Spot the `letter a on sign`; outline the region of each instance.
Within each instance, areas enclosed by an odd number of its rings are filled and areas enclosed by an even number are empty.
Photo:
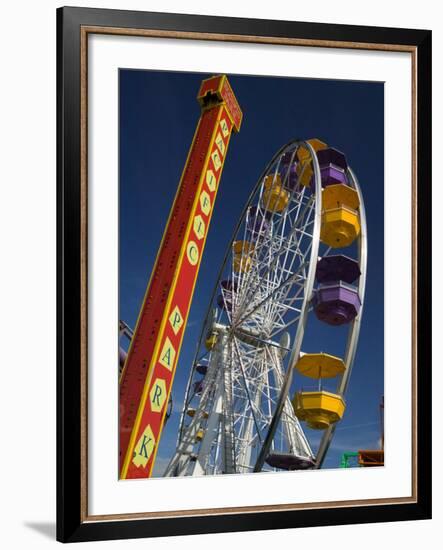
[[[171,371],[173,366],[175,357],[175,350],[171,342],[168,337],[166,337],[162,350],[160,354],[159,363]]]

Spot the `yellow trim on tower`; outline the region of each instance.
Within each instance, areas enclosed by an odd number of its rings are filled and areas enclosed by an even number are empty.
[[[190,304],[186,316],[184,326],[186,328],[195,289],[198,277],[198,273],[206,242],[208,231],[207,231],[204,239],[202,243],[201,253],[197,267],[197,275],[194,280],[190,295]],[[214,194],[211,211],[208,217],[207,228],[209,230],[210,223],[211,221],[217,194],[220,183],[222,171],[225,163],[226,155],[224,155],[218,182]],[[154,467],[156,458],[163,429],[164,421],[164,417],[166,413],[166,408],[165,408],[161,422],[162,429],[160,431],[157,438],[157,444],[154,451],[149,474],[150,475]],[[171,392],[177,368],[177,366],[172,372],[170,385],[169,387]],[[220,112],[217,118],[217,122],[216,127],[218,128],[221,119],[221,115],[224,105],[219,105]],[[205,164],[206,168],[209,161],[209,155],[213,145],[213,140],[210,147],[209,146],[207,159],[205,159]],[[226,146],[226,153],[227,153],[232,132],[233,125],[231,128]],[[183,335],[177,351],[177,357],[179,357],[183,341],[184,335]],[[195,213],[195,208],[194,208],[190,217],[193,220]],[[203,169],[202,175],[206,176],[206,169]],[[202,176],[201,181],[207,181]],[[216,134],[215,129],[214,130],[213,138]]]
[[[192,210],[188,220],[186,232],[182,242],[179,258],[176,267],[167,301],[165,305],[164,311],[157,338],[141,397],[135,421],[132,430],[124,461],[122,467],[120,478],[125,480],[133,453],[133,449],[145,406],[149,388],[159,349],[168,317],[170,306],[175,290],[179,273],[188,241],[189,234],[192,227],[196,208],[198,203],[206,172],[213,146],[220,119],[223,105],[216,106],[219,111],[204,162]],[[157,436],[157,444],[151,464],[151,470],[154,463],[162,430],[162,428]],[[183,179],[184,173],[187,167],[189,158],[192,148],[191,144],[186,163],[182,173],[179,188]],[[174,368],[172,373],[170,387],[171,389],[176,369]],[[179,355],[183,339],[183,335],[176,355]],[[194,137],[195,139],[201,120],[201,116]],[[162,415],[161,427],[163,427],[164,415]],[[185,327],[188,314],[186,316]]]

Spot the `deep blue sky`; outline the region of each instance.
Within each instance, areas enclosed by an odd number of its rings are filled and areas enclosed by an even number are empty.
[[[227,75],[245,116],[241,131],[232,137],[215,206],[173,387],[174,411],[164,431],[157,459],[156,471],[160,472],[175,448],[177,429],[186,384],[202,322],[226,247],[250,191],[267,163],[281,146],[293,138],[307,139],[316,137],[343,151],[357,176],[363,191],[368,223],[368,265],[366,298],[360,339],[353,372],[346,399],[347,405],[345,416],[338,427],[323,467],[338,467],[342,451],[376,447],[379,439],[379,401],[383,394],[384,306],[383,288],[384,272],[383,254],[384,124],[384,89],[381,83]],[[213,75],[204,73],[184,73],[120,70],[120,318],[134,328],[143,296],[200,112],[196,97],[201,80]],[[337,351],[337,328],[310,321],[306,351]]]

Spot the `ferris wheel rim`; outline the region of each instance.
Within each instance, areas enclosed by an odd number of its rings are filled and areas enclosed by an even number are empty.
[[[288,366],[277,406],[270,424],[266,438],[258,457],[253,471],[258,473],[262,469],[282,413],[284,404],[287,398],[292,381],[294,360],[299,354],[301,349],[310,301],[312,293],[315,276],[316,261],[312,261],[312,258],[317,259],[320,240],[320,233],[322,202],[321,183],[321,177],[319,163],[314,149],[310,143],[306,142],[302,142],[308,149],[313,161],[315,188],[315,200],[316,204],[315,221],[313,233],[311,250],[309,266],[308,279],[306,283],[305,297],[302,308],[301,322],[299,321],[294,341],[288,362]]]
[[[351,168],[348,168],[348,175],[350,176],[351,182],[358,194],[360,202],[360,219],[361,229],[358,248],[359,256],[359,265],[361,273],[358,288],[361,304],[359,312],[357,316],[352,322],[349,332],[345,355],[345,361],[346,369],[344,374],[338,385],[337,394],[344,396],[346,392],[352,371],[357,347],[363,312],[366,283],[367,263],[367,225],[366,214],[362,192],[357,178]],[[321,468],[336,428],[335,423],[324,432],[317,452],[316,463],[316,469]]]

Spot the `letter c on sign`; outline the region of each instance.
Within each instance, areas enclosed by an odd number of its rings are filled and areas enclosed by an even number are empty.
[[[190,240],[187,246],[187,256],[190,263],[194,266],[198,263],[199,257],[199,251],[197,246],[195,242]]]

